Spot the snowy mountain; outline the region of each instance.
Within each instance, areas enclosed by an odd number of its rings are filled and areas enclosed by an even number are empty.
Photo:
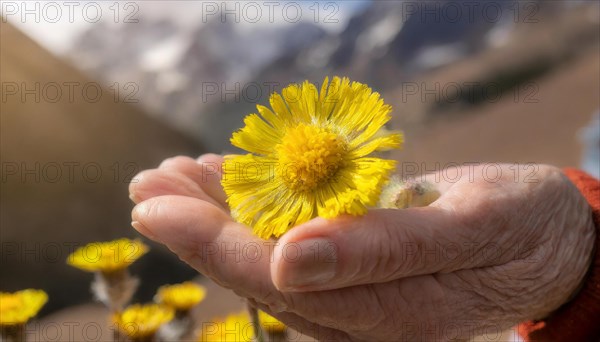
[[[74,62],[93,76],[136,93],[140,105],[178,129],[198,139],[209,149],[220,151],[227,147],[230,132],[241,125],[241,117],[254,110],[256,103],[267,104],[269,93],[291,82],[307,79],[319,81],[326,75],[340,74],[365,82],[379,89],[393,88],[430,70],[443,67],[485,50],[506,44],[523,25],[528,30],[529,21],[538,20],[536,26],[551,25],[548,14],[559,13],[573,4],[562,1],[542,2],[431,1],[421,2],[389,1],[373,1],[356,7],[348,19],[329,26],[305,20],[295,24],[255,26],[224,20],[217,14],[206,20],[193,20],[192,12],[181,18],[156,15],[145,18],[135,25],[106,26],[97,24],[80,36],[69,55]]]

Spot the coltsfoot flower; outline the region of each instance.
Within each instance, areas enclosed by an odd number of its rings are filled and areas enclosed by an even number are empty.
[[[155,298],[157,302],[174,308],[179,311],[187,311],[198,304],[203,301],[206,295],[206,289],[202,286],[193,282],[190,281],[179,284],[167,285],[160,287]]]
[[[122,312],[114,314],[112,318],[113,322],[117,327],[119,332],[123,334],[133,341],[152,341],[156,333],[162,325],[172,320],[175,314],[174,309],[163,305],[155,304],[147,304],[145,305],[135,304],[128,307]]]
[[[6,326],[26,324],[29,320],[35,316],[48,300],[47,294],[43,290],[27,289],[12,293],[0,292],[0,325],[4,327]]]
[[[195,320],[192,318],[191,309],[203,301],[206,296],[206,289],[202,286],[191,281],[188,281],[183,283],[171,285],[166,285],[159,288],[154,298],[157,303],[172,307],[175,311],[175,318],[161,329],[161,337],[166,341],[180,340],[189,334],[194,331],[194,326]]]
[[[12,293],[0,292],[0,341],[26,341],[26,325],[29,320],[35,316],[48,300],[47,294],[43,290],[27,289]]]
[[[88,272],[98,272],[109,273],[121,270],[127,268],[142,256],[148,251],[148,247],[139,240],[132,240],[125,238],[107,242],[93,242],[77,249],[67,258],[67,263],[72,266]]]
[[[90,243],[74,251],[67,259],[67,263],[72,266],[82,270],[95,273],[95,278],[91,285],[92,290],[97,300],[103,303],[113,311],[120,311],[129,302],[136,290],[139,284],[139,280],[129,274],[128,267],[136,261],[148,251],[148,247],[139,240],[132,240],[125,238],[107,242],[96,242]]]
[[[382,185],[388,180],[388,175],[395,167],[395,161],[373,157],[374,153],[400,147],[403,141],[402,134],[386,131],[383,127],[390,119],[391,107],[366,85],[344,78],[334,77],[331,82],[326,78],[319,92],[314,84],[305,81],[302,85],[291,85],[282,90],[282,96],[275,92],[270,98],[271,109],[258,105],[257,109],[261,116],[252,113],[244,119],[245,127],[234,133],[231,140],[232,144],[251,153],[226,156],[222,184],[227,196],[232,215],[237,221],[253,227],[254,233],[262,238],[279,237],[292,227],[318,216],[330,218],[343,214],[361,215],[378,201]]]
[[[251,342],[254,338],[254,331],[248,312],[239,312],[241,313],[232,314],[223,319],[219,319],[214,322],[203,324],[203,328],[198,338],[198,341],[203,342]]]

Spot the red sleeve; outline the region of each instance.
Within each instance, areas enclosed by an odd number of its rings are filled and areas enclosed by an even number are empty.
[[[593,218],[596,228],[596,234],[595,249],[592,264],[581,291],[571,301],[560,308],[548,318],[540,321],[531,321],[523,323],[518,326],[518,333],[527,341],[600,341],[600,181],[581,171],[574,169],[565,169],[564,173],[575,185],[587,200],[593,211]]]

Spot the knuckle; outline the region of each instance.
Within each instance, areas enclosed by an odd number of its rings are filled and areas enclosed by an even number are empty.
[[[181,156],[177,156],[166,159],[162,161],[159,167],[162,168],[170,168],[174,167],[178,165],[185,164],[190,162],[194,162],[193,159],[189,158],[190,157],[179,155]]]

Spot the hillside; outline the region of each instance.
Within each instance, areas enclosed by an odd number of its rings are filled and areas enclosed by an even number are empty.
[[[496,162],[545,163],[561,167],[581,165],[581,156],[582,146],[580,142],[579,133],[582,128],[591,123],[592,116],[600,107],[598,96],[600,92],[600,54],[596,49],[580,56],[544,76],[529,81],[533,88],[520,88],[508,90],[499,101],[486,103],[471,107],[449,109],[428,118],[425,125],[412,125],[401,118],[412,113],[401,105],[395,106],[396,114],[392,127],[399,129],[406,128],[407,140],[404,150],[394,154],[395,158],[406,163],[425,164],[429,170],[451,165],[451,163],[480,162]],[[393,102],[402,96],[399,89],[384,95]],[[442,84],[447,84],[453,80],[446,75],[431,76]],[[514,96],[520,92],[521,97],[517,102]],[[529,100],[524,99],[527,94]]]
[[[65,266],[65,260],[69,252],[82,243],[135,235],[134,230],[129,227],[131,203],[128,198],[127,184],[137,171],[155,166],[164,158],[177,154],[198,155],[202,147],[150,118],[137,108],[114,96],[112,89],[102,88],[61,60],[57,59],[9,24],[1,23],[0,28],[0,79],[3,84],[0,121],[0,148],[2,168],[0,234],[2,242],[2,271],[0,275],[2,290],[14,290],[25,287],[43,288],[48,291],[51,299],[46,308],[47,311],[89,299],[89,281],[92,277]],[[143,259],[135,270],[149,280],[146,297],[155,290],[152,286],[186,277],[193,273],[162,247],[153,246],[155,252]],[[157,274],[154,267],[161,267],[164,271]],[[101,89],[102,96],[95,96],[96,89]],[[69,97],[69,84],[73,90]],[[86,85],[89,92],[82,93]]]

